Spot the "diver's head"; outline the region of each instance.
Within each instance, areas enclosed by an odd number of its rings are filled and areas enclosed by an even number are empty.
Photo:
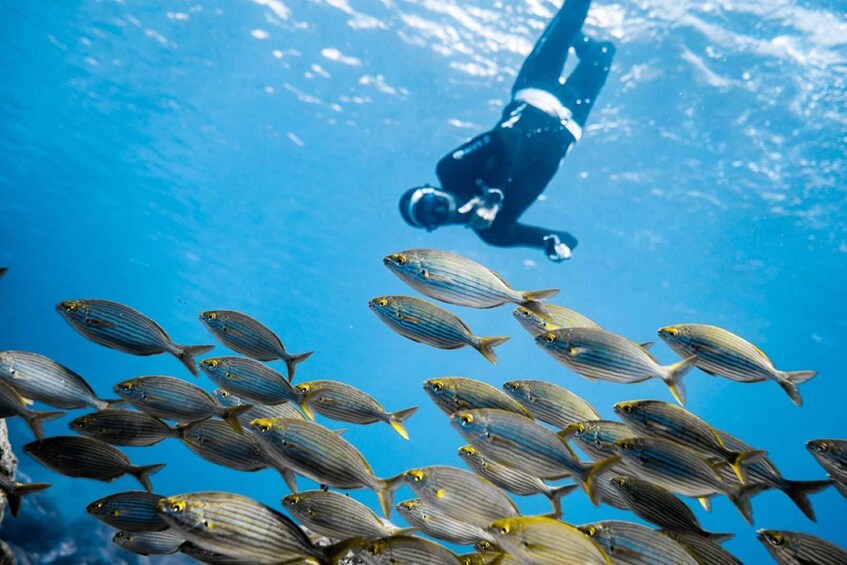
[[[455,212],[456,208],[456,203],[453,195],[438,188],[428,185],[408,189],[401,197],[399,203],[400,214],[408,224],[417,228],[423,228],[431,232],[438,227],[447,224]]]

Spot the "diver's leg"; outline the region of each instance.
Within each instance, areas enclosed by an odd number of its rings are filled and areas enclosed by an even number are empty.
[[[539,88],[552,89],[559,85],[559,79],[564,67],[568,52],[575,36],[581,28],[588,11],[591,0],[565,0],[564,4],[548,25],[544,32],[523,64],[512,90],[512,94],[521,89],[534,87]]]
[[[589,38],[580,33],[575,39],[574,47],[580,59],[576,68],[556,93],[563,104],[573,112],[573,120],[581,126],[584,126],[595,101],[607,78],[615,52],[615,46],[609,42],[599,42]]]

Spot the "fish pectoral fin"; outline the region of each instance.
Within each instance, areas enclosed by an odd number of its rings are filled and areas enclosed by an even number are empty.
[[[588,348],[576,347],[571,347],[566,350],[567,355],[571,357],[576,357],[590,350]]]
[[[86,317],[85,320],[85,324],[90,327],[114,328],[117,327],[114,323],[109,321],[95,318],[90,318]]]
[[[443,275],[433,273],[427,269],[423,268],[420,272],[421,276],[428,281],[432,282],[449,283],[453,283],[452,279]]]
[[[423,321],[420,317],[404,313],[399,313],[398,318],[402,321],[407,322],[413,324],[419,324]]]
[[[243,332],[235,328],[227,326],[223,326],[223,332],[229,336],[240,337],[244,337],[245,335]]]

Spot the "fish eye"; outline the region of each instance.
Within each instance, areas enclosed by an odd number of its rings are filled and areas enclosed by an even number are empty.
[[[67,301],[61,303],[62,308],[67,312],[72,312],[76,311],[79,307],[79,303],[75,301]]]
[[[291,507],[292,506],[296,506],[298,505],[300,501],[300,497],[298,496],[294,496],[287,499],[287,500]]]
[[[466,425],[471,424],[473,421],[473,416],[470,414],[465,414],[460,417],[461,422]]]
[[[478,549],[482,551],[488,551],[492,549],[493,547],[491,543],[484,540],[482,540],[476,544]]]
[[[586,432],[586,425],[583,423],[577,423],[576,428],[575,435],[579,436]]]
[[[500,526],[499,531],[500,535],[506,535],[510,532],[510,528],[509,525],[505,525]]]
[[[785,540],[784,537],[778,534],[767,534],[767,538],[770,543],[775,546],[782,546]]]
[[[583,531],[586,535],[590,537],[594,537],[596,533],[596,529],[594,526],[590,526],[583,530]]]
[[[415,482],[419,482],[423,480],[423,473],[420,471],[410,471],[406,474]]]
[[[384,307],[387,306],[388,302],[387,299],[383,298],[382,298],[377,301],[377,305],[380,307]]]
[[[679,331],[678,329],[672,327],[667,329],[667,333],[672,337],[674,337],[678,336],[680,332]]]
[[[129,391],[133,390],[134,386],[132,382],[127,382],[119,385],[120,389],[124,391]]]
[[[626,479],[622,477],[618,478],[613,481],[619,486],[625,486],[626,482]]]
[[[230,396],[230,393],[227,391],[224,390],[220,391],[220,396],[224,398],[226,398]]]
[[[395,257],[395,258],[398,265],[402,265],[406,264],[407,260],[406,256],[401,254],[400,254]]]
[[[554,343],[556,339],[555,335],[551,333],[547,333],[544,338],[547,343]]]
[[[632,406],[628,404],[624,404],[622,407],[622,411],[626,414],[631,414],[633,410],[633,408]]]
[[[820,441],[822,442],[816,442],[814,445],[814,449],[818,452],[823,453],[827,451],[829,446],[826,442]]]
[[[520,389],[520,385],[517,383],[513,382],[508,384],[509,389],[513,391],[517,391]]]
[[[98,510],[102,508],[103,508],[104,504],[102,501],[97,501],[97,502],[93,504],[92,508]]]
[[[431,386],[433,391],[438,392],[440,392],[444,387],[443,383],[440,381],[433,381]]]
[[[215,368],[219,366],[219,361],[215,359],[208,359],[203,361],[204,364],[211,368]]]
[[[263,424],[259,426],[259,429],[261,433],[267,433],[269,432],[271,428],[270,425],[264,424]]]
[[[216,320],[218,316],[216,312],[208,312],[206,315],[207,319],[211,321],[212,321]]]
[[[185,502],[183,501],[175,501],[171,506],[171,511],[175,513],[179,513],[183,511],[185,508]]]
[[[467,446],[462,448],[461,447],[462,452],[467,455],[469,456],[473,456],[476,454],[476,450],[471,446]]]

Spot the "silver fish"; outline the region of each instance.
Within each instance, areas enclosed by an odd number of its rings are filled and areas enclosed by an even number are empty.
[[[319,561],[323,559],[323,550],[314,546],[298,525],[284,515],[250,498],[232,493],[207,491],[183,494],[164,498],[158,502],[159,513],[168,524],[187,539],[205,549],[250,561],[269,562],[280,562],[311,558]]]
[[[407,528],[400,528],[381,519],[365,505],[349,496],[331,491],[315,490],[296,492],[282,498],[282,505],[292,516],[311,530],[329,538],[342,539],[357,537],[372,539],[410,532]]]
[[[681,324],[660,328],[657,333],[678,355],[685,357],[696,355],[698,368],[711,375],[720,376],[740,382],[755,382],[770,380],[777,382],[789,396],[795,405],[802,406],[802,400],[798,385],[816,376],[817,371],[802,371],[786,372],[777,370],[770,359],[759,348],[740,337],[724,329],[715,326],[700,324]]]
[[[551,356],[573,371],[590,380],[598,379],[621,383],[637,383],[653,377],[663,380],[675,398],[681,405],[685,405],[685,392],[680,379],[696,364],[697,356],[691,356],[675,364],[663,366],[641,345],[619,335],[596,328],[571,328],[556,330],[537,336],[534,341]]]
[[[17,516],[23,496],[49,488],[52,485],[45,483],[23,483],[17,482],[3,474],[5,473],[0,473],[0,490],[4,494],[10,512],[13,517]]]
[[[610,483],[617,489],[624,498],[630,510],[639,517],[668,531],[688,532],[718,542],[723,542],[735,536],[730,533],[714,533],[703,530],[698,520],[689,507],[671,492],[664,488],[651,482],[634,477],[626,476],[615,476],[610,479]]]
[[[82,435],[103,441],[112,445],[125,446],[150,446],[170,437],[177,437],[179,433],[159,419],[143,412],[128,410],[115,409],[113,410],[103,410],[81,416],[71,421],[68,427]]]
[[[560,517],[562,512],[560,498],[578,487],[572,484],[553,487],[547,484],[543,480],[520,469],[520,465],[516,465],[516,468],[501,464],[487,457],[483,453],[472,446],[467,445],[458,448],[458,454],[472,470],[476,474],[511,493],[523,496],[527,496],[540,493],[549,499],[554,511],[553,517]]]
[[[757,538],[765,547],[778,565],[847,565],[847,550],[821,538],[800,532],[761,529],[757,531]]]
[[[615,447],[615,442],[625,439],[636,437],[636,433],[626,425],[618,422],[602,420],[590,420],[571,424],[558,434],[563,439],[574,437],[577,441],[577,446],[595,461],[600,461],[616,454]]]
[[[438,306],[417,298],[405,296],[384,296],[374,298],[369,301],[369,307],[383,322],[397,333],[414,341],[442,349],[456,349],[466,346],[470,346],[477,350],[492,363],[496,363],[496,354],[492,348],[508,340],[508,337],[476,337],[467,325],[457,317]]]
[[[157,494],[143,491],[128,491],[111,495],[93,502],[87,506],[86,511],[91,515],[112,527],[119,529],[133,532],[160,531],[168,528],[167,524],[158,513],[157,508],[158,501],[163,497]]]
[[[698,565],[696,560],[685,548],[669,537],[661,533],[639,524],[630,522],[609,520],[578,526],[578,529],[600,545],[607,554],[617,563],[632,565]]]
[[[246,428],[252,420],[266,418],[282,418],[305,419],[305,417],[299,409],[292,403],[287,402],[282,404],[270,405],[255,404],[247,411],[238,416],[239,422]],[[213,391],[213,395],[222,406],[227,407],[241,406],[250,403],[222,388],[218,388]]]
[[[296,365],[305,360],[312,355],[312,351],[301,354],[289,354],[277,335],[266,326],[257,320],[240,312],[228,310],[215,310],[201,313],[199,318],[215,337],[225,345],[234,351],[260,361],[271,361],[280,358],[286,365],[289,382],[293,380]]]
[[[259,419],[251,422],[250,427],[256,431],[263,446],[270,456],[284,462],[288,468],[321,484],[343,489],[353,489],[368,488],[377,494],[382,509],[386,517],[390,515],[393,493],[401,484],[402,475],[386,479],[377,478],[362,454],[351,444],[334,432],[318,424],[308,421],[284,419]]]
[[[530,419],[510,412],[494,409],[478,409],[456,412],[450,416],[451,423],[466,441],[495,461],[508,465],[519,461],[522,470],[543,479],[555,479],[570,475],[578,481],[595,504],[597,500],[593,487],[594,475],[618,462],[619,457],[615,456],[599,463],[585,464],[577,460],[565,442],[552,431]]]
[[[218,357],[201,360],[200,368],[215,384],[251,403],[269,405],[279,404],[290,401],[297,402],[299,396],[284,376],[262,363],[253,359],[240,357]]]
[[[22,351],[0,351],[0,378],[10,384],[24,398],[43,402],[57,408],[72,409],[90,406],[99,410],[121,402],[100,399],[84,379],[78,374],[49,358],[39,354]]]
[[[573,526],[551,518],[536,516],[527,517],[521,516],[497,520],[491,523],[487,529],[496,539],[500,546],[514,556],[522,563],[538,565],[611,565],[612,561],[602,550],[599,545]]]
[[[139,410],[156,417],[175,420],[182,422],[193,422],[217,416],[224,420],[236,431],[241,433],[242,429],[237,417],[250,409],[252,405],[244,405],[227,408],[218,405],[212,397],[202,389],[183,380],[167,376],[145,376],[126,380],[115,385],[114,391]]]
[[[408,433],[404,425],[405,420],[417,411],[417,406],[389,413],[371,396],[352,386],[341,382],[328,380],[316,380],[298,384],[294,387],[299,399],[300,406],[305,414],[311,419],[315,420],[312,410],[326,417],[339,421],[360,424],[369,424],[377,422],[386,422],[404,439],[409,440]]]
[[[197,376],[198,372],[194,357],[209,351],[214,347],[210,345],[187,346],[175,344],[162,327],[143,314],[125,305],[107,300],[93,299],[68,300],[57,304],[56,309],[73,328],[89,340],[104,346],[127,353],[144,356],[165,353],[170,353],[179,359],[193,375]]]
[[[749,498],[762,490],[762,486],[754,484],[736,490],[725,483],[713,464],[706,461],[706,456],[697,451],[661,438],[650,437],[625,439],[616,443],[616,448],[629,468],[633,469],[640,477],[655,483],[675,493],[696,498],[706,507],[710,497],[716,494],[725,494],[733,503],[748,523],[752,524],[752,511]]]
[[[167,530],[152,532],[138,532],[118,531],[112,538],[113,543],[130,552],[140,555],[169,555],[177,552],[185,540],[183,536],[172,530]]]
[[[294,478],[293,473],[282,465],[278,465],[265,451],[254,434],[250,433],[238,433],[225,423],[219,420],[205,420],[184,425],[178,426],[177,431],[182,442],[194,453],[207,461],[232,469],[248,472],[261,470],[269,467],[276,469],[290,486]]]
[[[472,473],[451,466],[430,466],[406,471],[404,475],[407,484],[417,496],[454,519],[482,528],[486,527],[492,520],[503,517],[519,515],[519,511],[510,497],[492,483]]]
[[[384,265],[408,285],[425,295],[447,303],[478,308],[489,308],[512,302],[518,304],[530,304],[537,303],[558,293],[558,289],[551,289],[535,291],[516,291],[501,277],[491,270],[470,259],[448,252],[429,249],[414,249],[388,255],[383,260]]]
[[[480,527],[453,518],[433,505],[427,503],[419,498],[399,502],[395,507],[400,514],[411,525],[430,537],[456,544],[465,545],[473,545],[483,540],[494,544],[494,538]]]
[[[532,309],[521,306],[516,307],[512,312],[513,316],[527,332],[534,336],[556,329],[578,327],[591,327],[600,328],[600,325],[579,313],[564,307],[546,303],[540,308]]]
[[[699,565],[742,565],[741,561],[735,557],[725,549],[716,543],[698,535],[689,533],[669,531],[663,531],[664,534],[678,542],[681,545],[693,556]]]
[[[766,456],[766,452],[759,450],[751,450],[735,451],[726,447],[715,430],[704,421],[692,413],[678,406],[664,402],[652,400],[618,402],[614,407],[614,411],[630,428],[642,434],[667,439],[709,455],[713,455],[726,461],[736,474],[740,483],[745,484],[743,468],[753,462]]]
[[[426,380],[423,384],[424,389],[440,409],[449,415],[459,410],[465,410],[481,408],[496,408],[511,411],[527,417],[532,418],[531,414],[518,402],[491,385],[475,379],[459,377],[442,377]]]
[[[352,550],[352,556],[368,565],[422,564],[431,565],[458,565],[459,560],[456,554],[444,547],[432,541],[421,538],[401,535],[367,541],[363,540],[353,541],[347,546],[346,550]]]
[[[509,381],[503,384],[503,390],[510,396],[522,404],[533,417],[541,421],[562,429],[573,423],[589,420],[600,420],[600,415],[588,402],[559,385],[544,381],[527,379]]]
[[[160,470],[165,464],[138,466],[133,465],[126,456],[114,447],[104,442],[86,437],[68,436],[54,436],[39,442],[34,442],[24,445],[23,450],[41,464],[50,469],[66,476],[88,478],[109,482],[125,474],[131,474],[136,478],[149,493],[152,489],[149,476]]]
[[[807,450],[813,455],[816,460],[829,474],[834,481],[836,487],[843,496],[847,497],[847,440],[841,439],[818,439],[807,441],[806,446]]]
[[[25,420],[37,440],[43,440],[43,422],[54,420],[64,415],[66,412],[54,412],[38,411],[30,409],[26,406],[26,401],[13,387],[4,380],[0,380],[0,419],[8,418],[18,416]]]

